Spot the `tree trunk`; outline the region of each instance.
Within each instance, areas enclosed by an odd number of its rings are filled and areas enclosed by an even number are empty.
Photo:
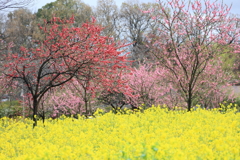
[[[85,116],[87,116],[88,112],[88,105],[86,100],[84,100],[85,104]]]
[[[92,117],[93,113],[91,106],[90,100],[88,100],[88,102],[89,114],[90,115],[91,115]]]
[[[187,103],[187,110],[188,112],[191,111],[192,105],[192,94],[190,90],[189,93]]]
[[[37,98],[33,98],[33,122],[34,120],[33,124],[33,128],[37,126],[37,115],[38,107],[38,103]]]

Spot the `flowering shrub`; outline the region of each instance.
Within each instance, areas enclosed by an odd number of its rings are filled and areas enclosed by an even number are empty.
[[[182,110],[176,111],[170,111],[157,107],[153,107],[141,112],[137,112],[133,114],[119,114],[107,113],[100,116],[96,112],[96,118],[89,119],[85,119],[81,117],[77,119],[63,117],[57,120],[48,119],[44,125],[40,123],[33,131],[32,126],[32,122],[28,119],[21,120],[2,118],[0,128],[0,159],[70,159],[151,159],[240,159],[240,115],[233,110],[222,113],[217,110],[205,110],[197,109],[191,112],[186,112]]]

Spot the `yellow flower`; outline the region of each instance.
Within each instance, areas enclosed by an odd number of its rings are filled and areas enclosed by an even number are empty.
[[[32,120],[26,119],[23,121],[17,121],[5,117],[1,119],[0,130],[0,159],[81,159],[175,159],[240,159],[240,137],[239,133],[240,129],[240,116],[230,109],[227,113],[222,113],[217,110],[206,110],[198,109],[197,112],[175,111],[168,111],[159,107],[154,107],[141,112],[125,114],[115,114],[111,112],[101,115],[101,110],[96,110],[96,118],[90,119],[81,118],[77,119],[68,118],[64,116],[57,120],[47,119],[44,126],[39,120],[38,126],[32,129]]]

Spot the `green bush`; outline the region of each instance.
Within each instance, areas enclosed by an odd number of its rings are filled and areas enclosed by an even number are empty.
[[[0,118],[5,117],[10,117],[21,116],[22,114],[22,107],[19,101],[7,101],[5,102],[0,102]]]

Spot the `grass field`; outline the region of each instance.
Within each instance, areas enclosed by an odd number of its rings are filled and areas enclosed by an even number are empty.
[[[56,159],[69,160],[79,159],[88,160],[105,160],[109,159],[113,160],[126,159],[130,160],[139,159],[155,160],[166,159],[187,160],[192,159],[201,160],[227,159],[232,160],[236,160],[240,159],[240,114],[233,111],[222,113],[216,110],[209,111],[199,109],[193,112],[177,111],[169,111],[156,107],[144,111],[144,113],[124,114],[124,115],[109,113],[90,119],[81,118],[77,119],[63,117],[57,120],[48,119],[44,125],[40,122],[36,128],[32,129],[32,121],[27,119],[12,119],[2,118],[0,128],[0,159],[7,160],[7,159],[42,160],[52,160]]]

